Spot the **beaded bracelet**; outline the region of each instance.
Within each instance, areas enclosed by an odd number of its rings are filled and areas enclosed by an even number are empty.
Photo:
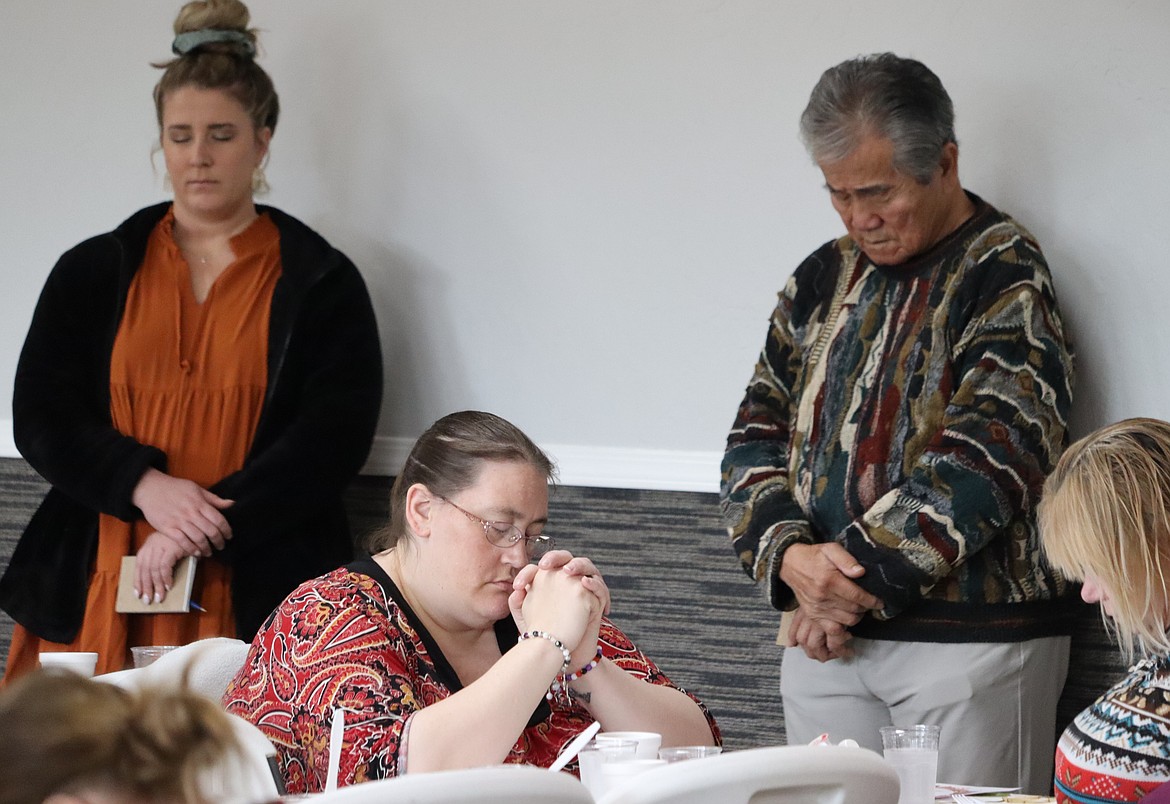
[[[552,702],[559,697],[564,704],[568,705],[571,697],[569,688],[569,684],[578,679],[597,667],[603,657],[602,649],[599,644],[594,658],[579,670],[570,674],[566,674],[562,671],[553,681],[546,696],[547,701]]]
[[[563,674],[565,670],[569,667],[571,660],[571,653],[561,641],[551,634],[547,632],[539,630],[533,630],[521,634],[518,638],[518,644],[523,641],[530,638],[535,637],[546,639],[561,651],[563,658],[563,662],[559,674]]]
[[[603,657],[602,647],[598,645],[594,659],[589,662],[578,671],[564,677],[562,685],[566,685],[575,681],[597,667]]]

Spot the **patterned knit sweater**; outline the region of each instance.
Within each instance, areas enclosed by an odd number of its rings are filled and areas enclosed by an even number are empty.
[[[722,469],[721,497],[725,524],[747,574],[766,585],[771,603],[780,610],[795,606],[793,593],[778,577],[779,562],[789,545],[837,540],[867,569],[857,582],[886,606],[850,629],[854,635],[882,639],[946,642],[1012,641],[1071,632],[1076,603],[1066,581],[1043,562],[1033,512],[1044,480],[1066,442],[1066,422],[1071,402],[1072,360],[1046,263],[1034,238],[1013,220],[971,194],[977,213],[929,251],[899,266],[875,266],[847,236],[823,246],[802,263],[779,296],[763,351],[729,436]]]
[[[1107,802],[1136,802],[1170,779],[1170,658],[1146,659],[1132,668],[1127,676],[1076,717],[1060,738],[1056,754],[1055,788],[1057,801],[1073,804],[1103,804]]]

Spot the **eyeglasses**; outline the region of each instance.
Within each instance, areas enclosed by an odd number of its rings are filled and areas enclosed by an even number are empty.
[[[537,559],[555,547],[554,539],[543,534],[536,536],[527,536],[519,527],[508,522],[487,520],[475,515],[448,499],[435,495],[439,499],[461,512],[470,520],[480,525],[488,542],[497,547],[507,549],[523,540],[526,554],[530,559]]]

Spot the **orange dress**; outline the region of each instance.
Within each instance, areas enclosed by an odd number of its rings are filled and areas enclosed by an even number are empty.
[[[173,238],[173,210],[162,219],[151,234],[142,266],[133,279],[113,349],[110,378],[112,424],[121,432],[167,453],[167,473],[209,487],[242,467],[259,421],[267,383],[267,349],[271,296],[281,272],[278,229],[265,214],[230,241],[236,260],[216,279],[202,304],[195,299],[188,266]],[[101,513],[97,554],[88,592],[85,617],[77,638],[67,646],[42,640],[16,625],[4,676],[9,680],[35,667],[41,650],[97,651],[97,674],[129,667],[131,646],[184,644],[205,637],[235,635],[230,589],[230,567],[216,558],[198,561],[192,596],[205,612],[123,615],[114,611],[121,557],[134,554],[154,529],[144,520],[129,523]]]

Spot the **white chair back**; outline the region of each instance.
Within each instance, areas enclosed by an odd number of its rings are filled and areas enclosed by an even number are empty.
[[[312,804],[369,804],[391,802],[395,804],[594,804],[593,799],[583,785],[570,774],[530,766],[503,765],[483,768],[412,774],[396,778],[367,782],[312,796]]]
[[[777,746],[724,753],[718,756],[678,762],[642,773],[607,792],[598,804],[746,804],[896,804],[899,793],[899,782],[895,771],[881,756],[867,749],[832,746]]]
[[[147,667],[127,670],[96,676],[96,680],[131,688],[146,683],[158,684],[178,681],[189,668],[188,681],[191,689],[217,701],[221,700],[228,685],[246,659],[249,645],[241,640],[217,637],[200,640],[178,648],[162,656]]]
[[[228,685],[245,660],[250,645],[240,640],[225,638],[208,638],[182,646],[164,655],[148,666],[95,676],[94,680],[134,689],[147,685],[175,685],[186,675],[190,689],[220,703]],[[227,712],[243,752],[242,756],[231,758],[225,767],[213,769],[201,782],[206,798],[219,804],[253,804],[278,800],[280,792],[276,779],[275,748],[264,733],[253,724],[231,713]]]
[[[224,804],[258,804],[280,800],[281,790],[277,782],[276,750],[265,734],[255,725],[232,713],[227,713],[232,723],[236,737],[242,749],[242,755],[230,758],[223,766],[212,769],[199,781],[206,800]]]

